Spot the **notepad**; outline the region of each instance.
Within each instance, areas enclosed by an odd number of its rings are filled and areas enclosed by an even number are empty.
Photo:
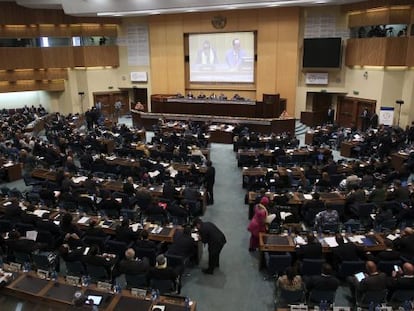
[[[143,228],[142,224],[138,223],[133,223],[135,224],[131,224],[129,227],[135,232],[138,230]]]
[[[330,247],[337,247],[338,245],[338,244],[335,237],[325,237],[324,240],[326,244]]]
[[[311,194],[305,194],[303,195],[306,200],[312,200],[312,198],[313,198]]]
[[[89,221],[90,217],[87,217],[85,216],[83,217],[79,220],[78,221],[79,224],[85,224]]]

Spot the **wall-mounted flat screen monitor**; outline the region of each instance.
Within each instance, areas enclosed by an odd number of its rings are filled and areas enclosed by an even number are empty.
[[[305,38],[303,48],[303,68],[340,68],[341,64],[341,46],[342,42],[341,38]]]
[[[255,36],[254,32],[230,32],[227,33],[189,34],[189,72],[190,82],[208,82],[215,83],[219,82],[230,83],[254,83],[254,53],[255,49],[254,44],[255,40]]]

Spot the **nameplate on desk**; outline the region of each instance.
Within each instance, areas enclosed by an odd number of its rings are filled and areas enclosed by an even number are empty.
[[[136,296],[134,297],[144,298],[142,299],[146,298],[147,294],[147,290],[145,289],[135,288],[131,288],[131,295]]]
[[[37,276],[42,279],[47,279],[49,276],[49,272],[46,270],[38,269],[37,272]]]
[[[97,286],[98,289],[102,290],[111,291],[112,287],[111,283],[98,281]]]
[[[70,285],[77,286],[81,285],[80,284],[80,278],[76,276],[72,276],[68,275],[66,277],[66,283]]]
[[[299,304],[301,305],[290,305],[290,311],[308,311],[308,306],[303,304]]]

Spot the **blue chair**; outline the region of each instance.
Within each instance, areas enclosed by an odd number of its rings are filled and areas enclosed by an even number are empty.
[[[147,275],[146,273],[136,274],[131,274],[127,273],[129,274],[125,274],[125,279],[127,284],[127,288],[140,288],[147,287]]]
[[[363,293],[362,293],[359,297],[357,292],[357,298],[356,303],[357,301],[357,307],[364,308],[368,308],[370,304],[374,303],[374,306],[386,302],[387,292],[386,288],[385,290],[368,291]]]
[[[304,258],[302,262],[301,274],[305,276],[320,275],[322,270],[322,266],[325,261],[324,259],[308,259]]]
[[[86,267],[88,274],[93,282],[104,281],[108,281],[111,279],[109,274],[105,267],[103,266],[86,263]]]
[[[124,258],[126,249],[128,248],[128,244],[124,242],[113,240],[109,240],[105,243],[104,248],[106,251],[107,252],[112,254],[116,254],[119,260],[123,258]]]
[[[162,279],[158,279],[152,278],[150,281],[149,285],[151,288],[159,290],[160,294],[166,294],[173,293],[177,293],[177,291],[176,284],[171,280]]]
[[[310,291],[309,296],[308,305],[319,305],[320,301],[325,301],[330,304],[333,304],[335,300],[336,290],[324,290],[314,289]]]
[[[356,273],[365,271],[365,262],[361,260],[357,260],[359,261],[344,261],[339,265],[338,272],[338,277],[345,278],[353,275]]]
[[[145,257],[148,258],[149,262],[151,266],[155,266],[156,256],[156,250],[152,248],[140,248],[136,247],[138,248],[134,248],[135,252],[137,258],[142,259]]]
[[[86,269],[84,265],[81,261],[75,261],[71,262],[69,261],[65,261],[66,269],[66,274],[68,275],[75,276],[79,276],[86,275]]]
[[[269,276],[277,276],[284,272],[287,268],[291,266],[292,260],[290,253],[287,252],[282,254],[272,253],[267,253],[266,259],[267,267],[267,271]]]
[[[413,301],[414,299],[414,289],[406,290],[399,289],[401,290],[395,290],[392,294],[389,300],[389,303],[392,305],[393,309],[399,309],[397,308],[403,306],[406,301]]]

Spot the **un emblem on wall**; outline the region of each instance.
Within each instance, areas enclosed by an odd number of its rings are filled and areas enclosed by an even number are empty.
[[[227,18],[223,16],[219,15],[217,15],[212,18],[211,22],[214,28],[218,29],[222,29],[226,26],[227,20]]]

